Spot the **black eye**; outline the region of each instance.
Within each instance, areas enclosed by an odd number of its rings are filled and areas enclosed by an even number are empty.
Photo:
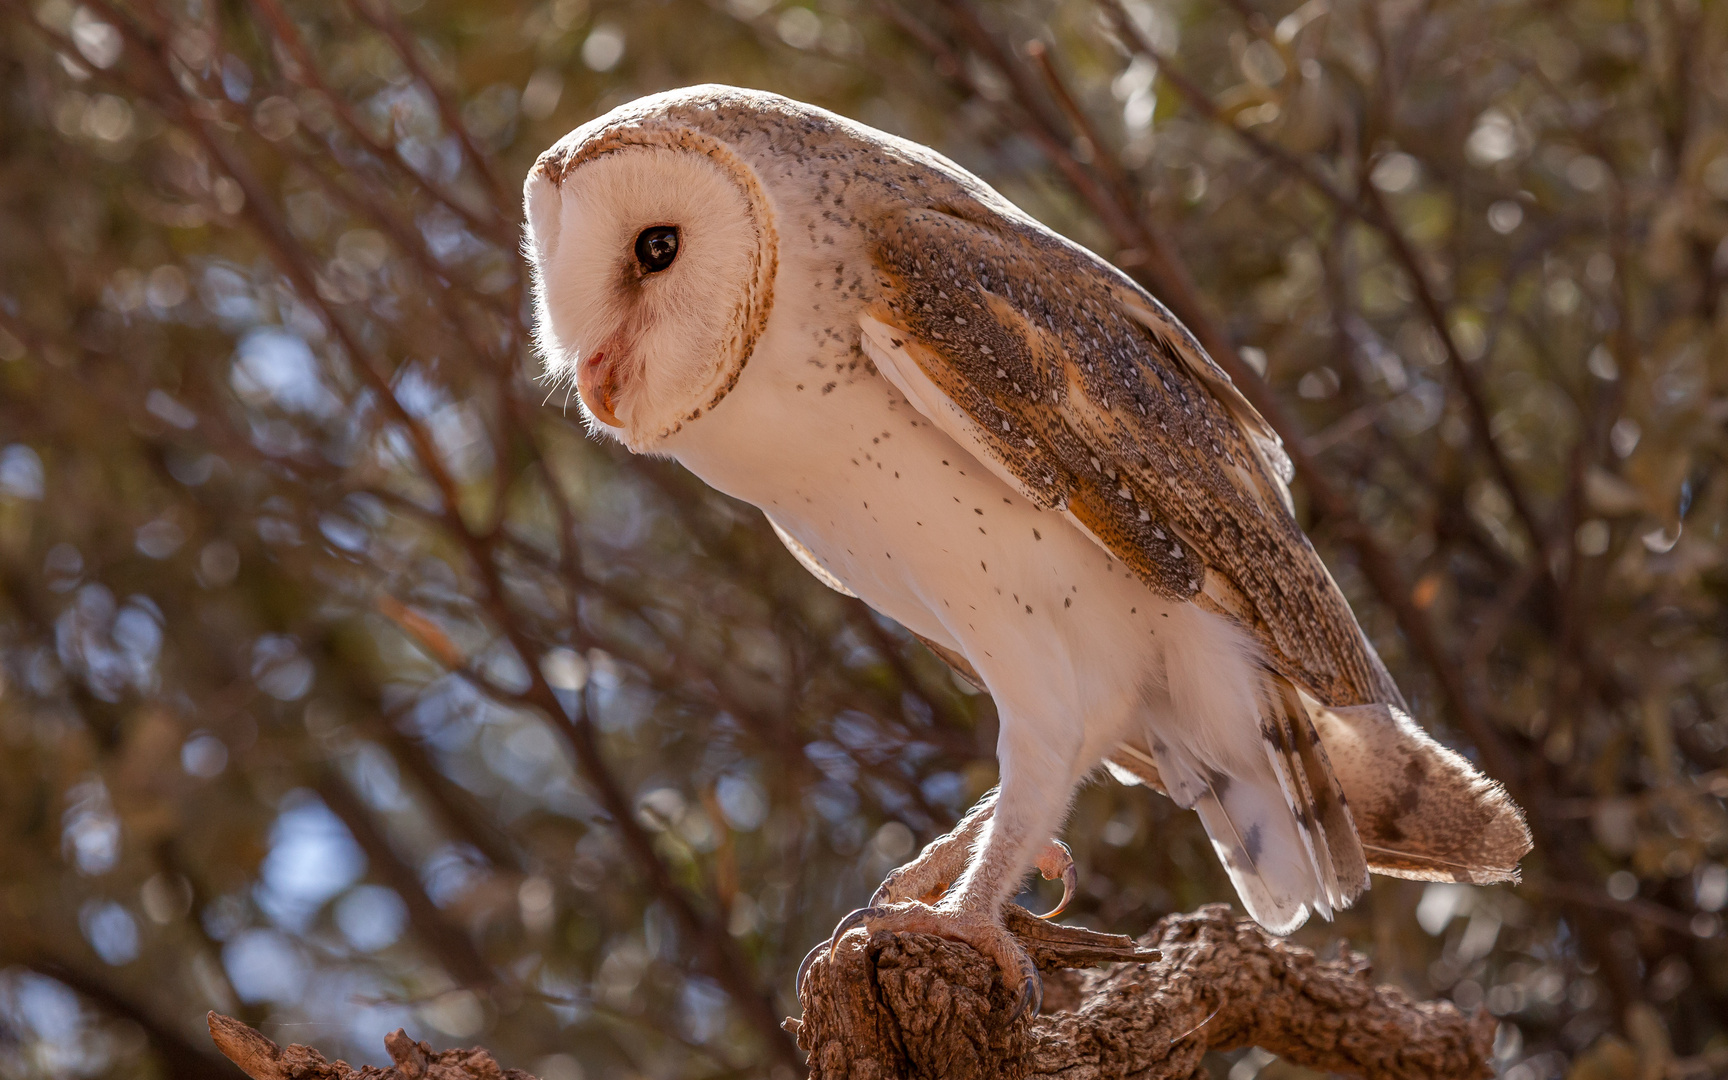
[[[662,271],[671,265],[677,255],[679,246],[679,230],[676,226],[661,225],[647,228],[640,233],[636,239],[634,249],[637,260],[646,273],[655,273]]]

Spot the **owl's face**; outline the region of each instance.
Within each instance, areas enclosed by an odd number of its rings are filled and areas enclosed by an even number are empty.
[[[538,336],[549,374],[556,380],[575,382],[590,429],[615,437],[635,451],[649,451],[680,426],[717,403],[736,380],[769,312],[776,255],[772,214],[750,167],[711,137],[689,129],[662,123],[579,129],[544,156],[527,181],[528,255],[535,268]]]

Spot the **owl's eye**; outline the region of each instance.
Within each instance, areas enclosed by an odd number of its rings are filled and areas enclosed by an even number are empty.
[[[650,227],[642,231],[635,240],[634,251],[637,259],[645,273],[655,273],[665,270],[675,260],[679,246],[679,229],[675,226],[660,225]]]

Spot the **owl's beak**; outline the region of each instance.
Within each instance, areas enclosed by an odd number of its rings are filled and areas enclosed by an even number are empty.
[[[617,365],[607,352],[601,351],[580,360],[578,375],[578,390],[583,403],[595,417],[608,426],[621,428],[625,425],[616,415],[614,411],[616,397],[619,387]]]

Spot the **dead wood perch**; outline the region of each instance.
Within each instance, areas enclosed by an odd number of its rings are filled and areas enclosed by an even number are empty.
[[[1364,957],[1349,953],[1332,962],[1266,933],[1249,920],[1234,918],[1225,905],[1211,905],[1191,914],[1169,916],[1141,940],[1143,948],[1161,953],[1158,959],[1084,973],[1065,970],[1134,955],[1130,939],[1043,923],[1017,907],[1008,911],[1008,926],[1027,943],[1047,982],[1046,1013],[1004,1029],[1013,1004],[990,964],[967,946],[918,934],[851,935],[832,959],[813,963],[802,992],[804,1019],[786,1024],[810,1056],[811,1080],[1029,1080],[1036,1077],[1088,1080],[1131,1076],[1139,1080],[1199,1080],[1205,1052],[1256,1045],[1306,1067],[1387,1080],[1471,1080],[1486,1076],[1496,1022],[1484,1012],[1468,1018],[1449,1002],[1415,1003],[1397,988],[1373,985]]]
[[[390,1068],[354,1067],[343,1061],[329,1062],[315,1049],[298,1044],[282,1048],[241,1021],[211,1011],[207,1017],[211,1035],[218,1049],[253,1080],[536,1080],[531,1075],[520,1070],[501,1068],[489,1052],[480,1048],[433,1051],[427,1043],[414,1041],[401,1029],[385,1037],[385,1048],[395,1064]]]
[[[813,963],[802,989],[803,1020],[785,1021],[810,1056],[811,1080],[1107,1080],[1200,1080],[1205,1052],[1256,1045],[1303,1066],[1383,1080],[1472,1080],[1492,1074],[1487,1064],[1496,1024],[1484,1011],[1468,1018],[1448,1001],[1417,1003],[1396,988],[1373,985],[1364,957],[1351,953],[1327,962],[1232,915],[1224,904],[1162,919],[1142,941],[1044,922],[1011,905],[1006,914],[1009,927],[1024,941],[1046,979],[1045,1014],[1005,1027],[1013,1003],[990,964],[967,946],[923,934],[849,935],[832,960],[822,956]],[[394,1067],[354,1067],[297,1044],[282,1048],[241,1022],[212,1012],[209,1029],[218,1048],[253,1080],[535,1080],[523,1071],[502,1069],[485,1049],[434,1051],[399,1030],[384,1040]],[[1109,971],[1074,971],[1102,963],[1117,964]]]

